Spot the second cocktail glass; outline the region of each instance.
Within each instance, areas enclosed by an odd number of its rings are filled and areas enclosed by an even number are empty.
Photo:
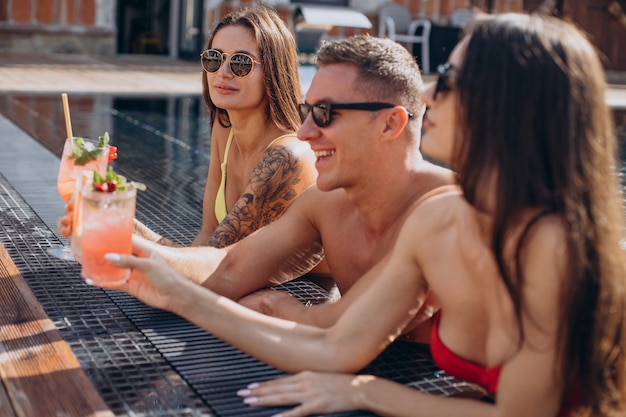
[[[104,175],[106,171],[109,160],[109,154],[108,135],[100,137],[98,141],[78,137],[70,139],[66,139],[60,163],[57,181],[58,190],[62,199],[67,203],[70,198],[76,191],[77,178],[82,177],[83,172],[96,170]],[[69,260],[76,260],[69,245],[64,246],[49,248],[48,253],[60,259]]]

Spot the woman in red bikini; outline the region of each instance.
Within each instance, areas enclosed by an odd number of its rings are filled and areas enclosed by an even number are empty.
[[[610,112],[604,101],[605,82],[602,65],[592,45],[574,26],[554,18],[509,14],[475,23],[439,71],[439,80],[422,96],[430,109],[424,119],[422,149],[433,158],[446,162],[457,172],[459,188],[440,193],[416,205],[401,231],[393,253],[367,274],[378,279],[361,278],[349,295],[357,298],[334,326],[325,330],[259,315],[186,281],[147,250],[136,246],[137,257],[110,255],[109,260],[138,271],[122,289],[155,306],[178,313],[259,359],[290,372],[308,370],[333,372],[307,372],[243,388],[239,393],[249,405],[296,405],[281,417],[366,409],[385,416],[519,416],[548,417],[574,415],[609,417],[626,414],[626,262],[624,250],[624,207],[616,164],[616,143]],[[374,376],[345,374],[360,370],[402,332],[430,293],[440,302],[431,341],[432,356],[446,372],[481,385],[493,395],[493,402],[433,396]]]

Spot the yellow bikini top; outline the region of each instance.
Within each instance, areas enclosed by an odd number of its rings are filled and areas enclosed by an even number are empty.
[[[219,223],[221,223],[228,213],[226,205],[225,191],[226,179],[226,172],[228,156],[234,134],[234,130],[231,128],[227,141],[223,161],[221,164],[221,180],[215,200],[215,214]],[[294,132],[288,134],[282,135],[274,139],[267,145],[266,149],[268,148],[280,139],[290,136],[295,136]]]

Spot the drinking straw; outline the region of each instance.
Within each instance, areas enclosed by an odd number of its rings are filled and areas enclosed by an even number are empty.
[[[66,128],[68,137],[70,141],[73,141],[73,137],[70,116],[69,105],[67,93],[62,93],[61,95],[62,99],[65,119]]]

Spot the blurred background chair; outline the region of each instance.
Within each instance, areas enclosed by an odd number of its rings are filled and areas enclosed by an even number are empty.
[[[420,66],[423,73],[430,73],[430,62],[429,39],[432,26],[430,20],[424,19],[412,20],[411,16],[407,8],[397,4],[387,4],[382,6],[379,12],[379,37],[387,37],[390,39],[404,44],[411,53],[413,53],[413,44],[421,44],[421,61]]]

